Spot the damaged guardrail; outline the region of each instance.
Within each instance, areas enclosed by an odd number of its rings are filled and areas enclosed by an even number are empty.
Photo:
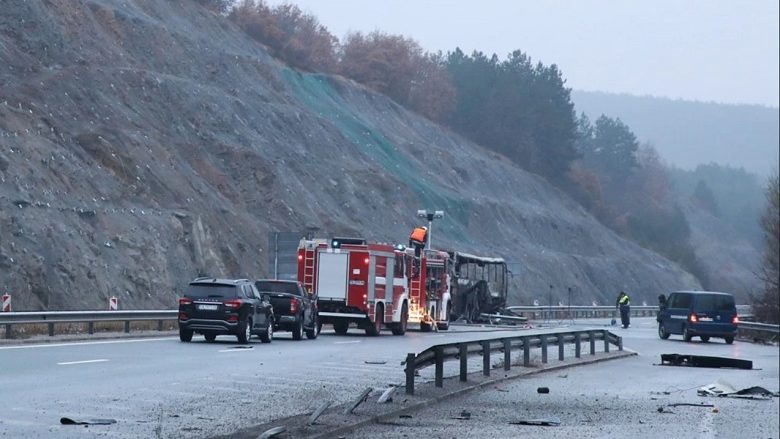
[[[124,322],[124,333],[130,333],[130,321],[158,321],[158,331],[163,331],[163,321],[177,320],[178,316],[178,310],[127,310],[123,311],[115,310],[113,311],[61,311],[39,312],[16,312],[0,313],[0,325],[5,327],[5,338],[9,339],[13,338],[12,325],[48,324],[48,336],[55,336],[55,324],[68,323],[87,323],[89,335],[94,333],[94,322]]]
[[[534,320],[547,319],[608,318],[618,314],[615,306],[594,306],[568,305],[544,306],[539,305],[537,306],[507,306],[506,310],[520,316],[526,317]],[[630,310],[631,316],[639,317],[652,316],[658,315],[659,306],[641,305],[631,305]],[[738,315],[742,318],[752,317],[750,305],[737,305],[737,309]]]
[[[521,349],[523,353],[523,367],[530,367],[530,348],[541,348],[541,360],[545,365],[548,361],[548,348],[551,342],[558,347],[558,361],[564,361],[564,345],[569,344],[575,345],[575,358],[581,358],[581,347],[583,342],[588,342],[590,355],[596,355],[596,340],[603,340],[604,352],[610,352],[610,344],[617,346],[618,350],[623,351],[623,338],[605,330],[579,330],[577,331],[552,331],[547,333],[469,341],[436,345],[429,348],[418,354],[409,353],[405,361],[406,389],[407,394],[414,394],[414,382],[415,374],[418,370],[433,365],[435,366],[435,387],[443,387],[443,362],[457,359],[461,360],[459,378],[461,382],[466,382],[468,373],[468,357],[481,355],[483,359],[483,376],[490,376],[491,364],[491,352],[503,352],[503,360],[504,370],[511,370],[511,353]]]

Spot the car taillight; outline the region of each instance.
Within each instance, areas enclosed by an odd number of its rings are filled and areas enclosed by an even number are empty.
[[[238,316],[236,315],[229,315],[227,321],[230,322],[237,322],[238,320]]]
[[[186,313],[180,312],[178,318],[183,321],[188,319],[188,315]]]
[[[296,313],[297,311],[298,304],[296,299],[291,299],[290,304],[290,313]]]
[[[693,323],[699,322],[698,321],[698,319],[696,315],[695,314],[691,314],[689,318],[689,321]]]
[[[732,324],[737,324],[739,323],[739,319],[737,315],[735,315],[732,320]]]
[[[235,309],[239,309],[242,305],[242,301],[240,300],[229,300],[224,302],[224,306],[227,308]]]
[[[192,299],[188,298],[184,297],[186,298],[180,298],[179,301],[179,305],[189,305],[193,303]]]

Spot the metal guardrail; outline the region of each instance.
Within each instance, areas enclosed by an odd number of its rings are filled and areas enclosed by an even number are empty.
[[[68,323],[87,323],[89,335],[94,333],[94,322],[109,322],[124,321],[124,333],[130,333],[130,321],[158,321],[158,331],[163,331],[163,322],[178,319],[178,310],[128,310],[120,311],[115,311],[61,311],[39,312],[18,312],[0,313],[0,325],[5,325],[5,339],[13,338],[12,326],[27,324],[48,324],[48,336],[55,336],[55,324]]]
[[[596,340],[602,340],[604,345],[604,352],[609,352],[611,344],[616,345],[619,350],[623,351],[623,343],[622,338],[606,330],[580,330],[576,331],[552,331],[547,333],[469,341],[436,345],[429,348],[418,354],[412,353],[408,354],[405,361],[406,393],[410,395],[414,394],[415,372],[421,369],[433,365],[435,366],[435,387],[443,387],[443,362],[457,359],[461,360],[459,378],[461,382],[466,382],[468,373],[467,362],[469,356],[483,356],[483,376],[490,376],[492,352],[503,352],[503,364],[504,370],[511,370],[511,353],[515,350],[522,349],[523,355],[523,367],[530,367],[530,348],[541,347],[541,360],[545,365],[548,361],[548,347],[551,341],[558,346],[558,361],[564,361],[564,345],[573,343],[575,347],[575,357],[580,359],[582,342],[588,341],[590,355],[596,355]]]
[[[614,316],[620,316],[617,308],[613,306],[584,306],[578,305],[574,306],[560,305],[555,306],[510,306],[505,308],[515,314],[535,320],[544,319],[551,319],[602,318]],[[659,310],[659,306],[631,305],[630,310],[631,316],[639,317],[648,316],[655,316]],[[739,317],[747,317],[752,316],[750,305],[736,305],[737,310]]]
[[[780,325],[751,322],[739,322],[738,327],[738,336],[743,339],[756,339],[774,342],[780,340]]]

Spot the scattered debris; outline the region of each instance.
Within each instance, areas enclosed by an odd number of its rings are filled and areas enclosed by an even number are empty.
[[[229,349],[253,349],[254,347],[255,346],[241,345],[237,345],[239,346],[234,346]]]
[[[399,415],[399,418],[403,418],[410,419],[412,418],[412,415],[406,414],[403,414]]]
[[[383,365],[387,363],[386,361],[376,360],[378,361],[367,360],[363,362],[366,364]]]
[[[383,392],[379,399],[378,399],[377,403],[388,403],[393,401],[392,396],[397,388],[396,386],[391,386]]]
[[[691,406],[696,407],[714,407],[714,405],[712,404],[706,404],[702,403],[698,404],[690,403],[674,403],[670,404],[667,404],[667,407]]]
[[[568,378],[568,374],[561,374],[563,375],[559,375],[556,377],[563,378]]]
[[[694,355],[667,354],[661,354],[661,365],[682,366],[702,367],[713,368],[727,368],[752,369],[752,361],[748,360],[744,360],[725,357],[700,356]]]
[[[286,427],[282,426],[278,426],[280,427],[275,427],[268,430],[264,432],[257,437],[257,439],[267,439],[275,437],[282,433],[286,432]]]
[[[471,419],[471,413],[467,411],[463,410],[464,411],[461,411],[460,415],[456,417],[452,417],[451,419],[463,420],[467,420]]]
[[[373,390],[373,388],[369,387],[364,390],[356,400],[349,406],[345,409],[344,414],[350,414],[362,403],[367,400],[368,397]]]
[[[538,387],[537,389],[537,393],[542,394],[548,394],[550,391],[548,387]]]
[[[114,419],[98,419],[78,420],[66,417],[62,417],[59,422],[63,425],[110,425],[118,422]]]
[[[527,419],[516,421],[510,422],[510,424],[515,425],[522,425],[545,426],[558,426],[561,424],[561,420],[557,417],[551,416],[553,417],[541,418]]]
[[[700,396],[707,396],[728,397],[748,399],[769,399],[780,396],[780,392],[773,392],[762,387],[756,386],[738,390],[730,384],[720,379],[715,382],[697,389],[697,394]]]
[[[495,388],[497,391],[504,392],[509,392],[508,390],[501,388],[497,386],[495,386]]]
[[[307,425],[314,425],[316,421],[329,406],[330,406],[331,402],[332,401],[328,400],[324,402],[312,413],[307,423]]]
[[[674,412],[670,410],[666,410],[663,406],[659,406],[657,409],[657,412],[660,413],[673,414]]]

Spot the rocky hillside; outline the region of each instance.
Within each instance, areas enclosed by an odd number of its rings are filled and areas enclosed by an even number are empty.
[[[276,61],[229,22],[188,1],[94,0],[4,1],[0,13],[0,286],[12,294],[15,310],[105,308],[108,296],[117,295],[123,308],[171,308],[184,285],[199,272],[223,276],[257,277],[268,274],[268,233],[272,231],[325,231],[387,241],[404,241],[415,224],[417,208],[444,209],[447,217],[434,225],[435,245],[503,257],[511,262],[515,284],[512,301],[546,300],[550,283],[557,298],[571,286],[575,303],[610,303],[621,288],[649,302],[668,289],[699,287],[697,280],[676,265],[611,233],[560,191],[499,157],[404,109],[384,97],[343,79],[296,72]]]

